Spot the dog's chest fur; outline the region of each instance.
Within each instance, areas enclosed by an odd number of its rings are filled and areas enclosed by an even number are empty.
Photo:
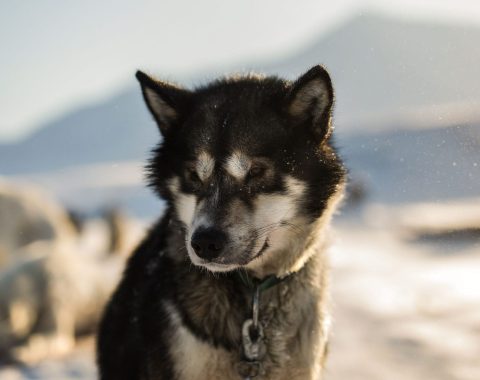
[[[163,305],[168,314],[172,330],[168,345],[175,375],[178,380],[219,380],[240,379],[237,368],[242,357],[241,328],[244,321],[251,316],[251,292],[245,288],[231,276],[220,276],[216,278],[209,274],[193,270],[186,264],[181,264],[176,270],[176,301],[164,301]],[[261,295],[260,308],[260,320],[263,327],[267,354],[262,361],[263,374],[257,379],[318,379],[325,349],[328,325],[328,318],[325,298],[326,282],[323,258],[320,253],[311,259],[301,271],[272,288],[267,290]]]

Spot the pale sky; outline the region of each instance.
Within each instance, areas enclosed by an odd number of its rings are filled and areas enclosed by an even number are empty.
[[[324,33],[342,21],[368,10],[381,11],[411,19],[416,18],[442,21],[480,24],[480,0],[338,0],[334,1],[306,0],[204,0],[200,1],[172,0],[88,0],[76,1],[32,0],[16,1],[0,0],[0,140],[19,139],[39,125],[83,104],[88,104],[109,96],[120,89],[133,84],[133,72],[140,68],[172,76],[197,72],[216,67],[240,65],[285,55]]]

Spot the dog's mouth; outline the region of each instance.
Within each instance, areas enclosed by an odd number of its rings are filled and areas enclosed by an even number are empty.
[[[239,268],[248,264],[252,261],[260,257],[270,246],[268,238],[266,238],[263,244],[256,254],[248,257],[248,259],[241,260],[237,262],[230,262],[227,258],[223,257],[212,261],[206,261],[202,259],[197,257],[191,258],[192,262],[196,265],[201,266],[211,271],[216,272],[226,272],[234,270]]]
[[[268,238],[266,238],[264,243],[262,247],[257,253],[250,261],[259,257],[270,247],[269,243]]]
[[[239,268],[239,265],[231,264],[224,264],[213,262],[206,262],[199,265],[213,272],[229,272],[235,270]]]

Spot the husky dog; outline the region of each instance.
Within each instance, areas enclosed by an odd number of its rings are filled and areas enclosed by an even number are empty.
[[[163,141],[155,150],[148,167],[150,185],[167,204],[167,212],[153,227],[130,259],[122,280],[105,311],[98,338],[97,357],[101,380],[162,380],[319,379],[326,354],[329,319],[327,304],[327,270],[325,252],[328,242],[327,230],[330,219],[343,193],[345,170],[332,144],[332,110],[334,95],[330,78],[324,67],[316,66],[293,82],[274,77],[249,75],[220,79],[200,88],[189,90],[154,79],[141,72],[137,73],[145,101],[163,136]]]

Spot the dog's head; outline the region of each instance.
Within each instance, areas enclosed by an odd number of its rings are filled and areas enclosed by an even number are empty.
[[[191,261],[212,271],[225,271],[254,265],[267,255],[271,255],[296,241],[304,241],[315,222],[326,212],[330,201],[340,190],[344,176],[343,167],[331,144],[331,118],[334,94],[330,78],[324,67],[315,66],[293,83],[275,77],[241,76],[219,80],[192,91],[154,79],[141,72],[137,73],[146,103],[156,121],[163,136],[163,141],[156,150],[148,168],[151,185],[173,207],[174,215],[185,229],[185,244]]]

